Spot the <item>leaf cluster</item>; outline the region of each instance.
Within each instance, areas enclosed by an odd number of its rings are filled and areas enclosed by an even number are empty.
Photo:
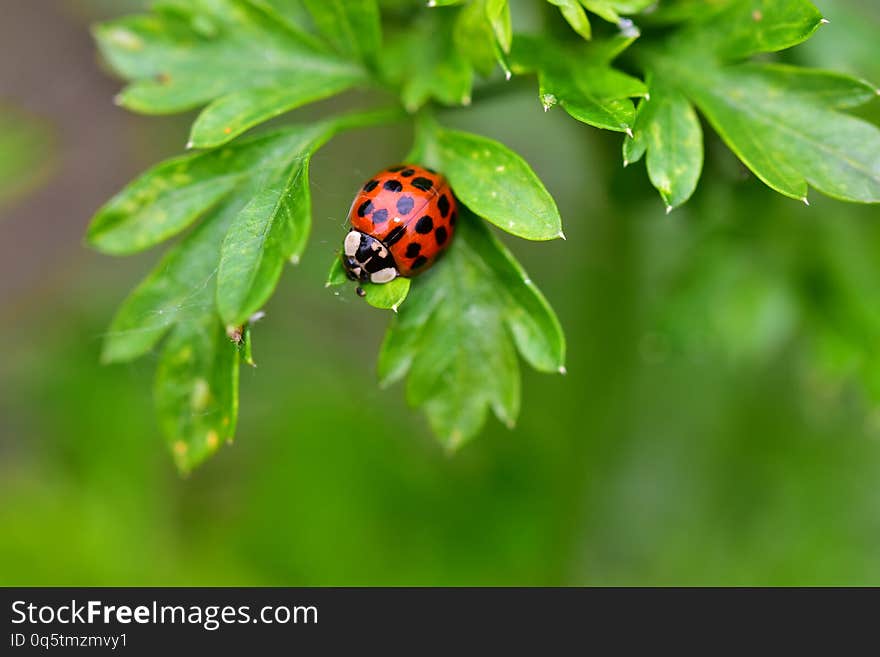
[[[315,152],[340,132],[384,123],[413,121],[417,138],[407,159],[442,171],[462,206],[459,234],[448,255],[423,277],[365,288],[368,304],[396,311],[378,357],[381,383],[405,380],[408,400],[423,409],[444,445],[458,446],[479,431],[489,410],[512,427],[520,409],[519,357],[540,371],[564,372],[565,340],[557,318],[539,290],[488,224],[518,238],[541,241],[562,237],[561,217],[551,194],[522,157],[494,139],[444,127],[434,109],[470,105],[477,90],[515,75],[536,77],[538,99],[547,111],[557,106],[581,123],[622,134],[625,165],[645,157],[649,178],[670,210],[692,196],[702,172],[704,134],[700,114],[756,176],[785,196],[806,200],[808,185],[837,198],[866,202],[880,201],[880,130],[844,112],[876,96],[872,85],[840,74],[790,66],[767,58],[806,39],[822,24],[822,16],[807,0],[720,0],[716,2],[620,0],[535,0],[543,18],[528,31],[515,31],[518,5],[504,0],[431,0],[426,8],[400,0],[157,0],[149,12],[101,24],[93,31],[105,60],[127,83],[117,102],[135,112],[162,114],[201,108],[191,128],[189,153],[156,165],[113,197],[95,216],[87,234],[90,244],[108,254],[129,255],[176,238],[153,270],[122,304],[106,337],[102,356],[110,363],[131,360],[161,346],[155,387],[160,420],[179,468],[188,471],[235,434],[239,361],[251,362],[251,324],[271,296],[286,265],[302,258],[311,229],[310,161]],[[245,135],[253,128],[286,112],[355,88],[372,89],[391,103]],[[337,257],[329,274],[328,286],[346,283]]]

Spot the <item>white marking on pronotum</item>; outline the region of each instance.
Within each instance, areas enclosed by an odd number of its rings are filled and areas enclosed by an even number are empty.
[[[371,282],[379,284],[387,283],[396,278],[397,272],[394,268],[388,267],[371,274]]]
[[[359,232],[355,231],[350,231],[347,235],[344,241],[344,252],[346,256],[354,256],[359,246],[361,237]]]

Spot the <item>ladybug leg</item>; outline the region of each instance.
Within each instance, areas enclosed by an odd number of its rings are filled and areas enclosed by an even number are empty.
[[[366,292],[359,286],[357,286],[355,291],[358,296],[362,298],[366,296]]]

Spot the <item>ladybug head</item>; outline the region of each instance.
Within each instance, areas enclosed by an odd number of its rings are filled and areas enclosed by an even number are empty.
[[[399,273],[393,258],[386,246],[379,240],[356,230],[351,230],[344,239],[342,261],[348,276],[352,280],[376,283],[386,283],[396,278]]]

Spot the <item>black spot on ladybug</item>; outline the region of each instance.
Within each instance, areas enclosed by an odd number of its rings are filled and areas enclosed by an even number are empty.
[[[400,175],[403,177],[407,177],[407,178],[412,176],[415,174],[415,170],[411,168],[406,168],[408,169],[403,170]]]
[[[403,187],[402,183],[395,179],[390,179],[383,184],[383,188],[389,191],[396,192],[402,191]]]
[[[384,223],[388,218],[388,211],[385,209],[380,209],[374,211],[371,218],[374,223]]]
[[[414,201],[412,196],[406,195],[398,199],[396,206],[399,214],[404,215],[409,214],[412,210],[414,206]]]
[[[456,224],[457,218],[457,212],[453,212],[450,218],[450,225],[454,226]]]
[[[433,187],[433,183],[430,179],[422,177],[415,177],[410,183],[415,187],[423,191],[428,191]]]
[[[424,256],[419,256],[412,262],[411,267],[413,269],[417,269],[423,266],[427,263],[428,259]]]
[[[435,232],[435,238],[438,245],[442,245],[447,241],[448,235],[446,228],[443,226],[439,226]]]
[[[405,252],[405,256],[409,258],[415,258],[420,255],[421,244],[417,242],[411,242],[407,247]]]
[[[433,221],[430,216],[425,215],[418,220],[415,227],[416,232],[422,234],[426,234],[430,233],[433,228]]]
[[[372,202],[369,200],[365,201],[358,207],[357,212],[358,216],[363,217],[370,213],[372,210]]]
[[[441,216],[445,218],[448,214],[450,209],[450,204],[447,197],[444,193],[438,200],[438,209],[440,210]]]
[[[389,247],[393,245],[401,239],[404,235],[406,231],[406,226],[399,226],[388,233],[385,239],[385,244]]]
[[[377,180],[371,180],[365,184],[363,188],[364,191],[369,192],[373,191],[378,185],[379,184]]]
[[[401,165],[399,166],[391,167],[387,169],[389,172],[393,172],[394,173],[399,172],[406,168],[405,166]]]

